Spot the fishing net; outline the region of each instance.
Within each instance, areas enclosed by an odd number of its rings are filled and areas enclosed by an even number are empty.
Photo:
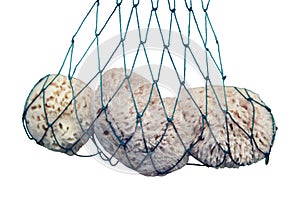
[[[113,166],[121,165],[147,176],[164,175],[187,165],[215,167],[237,167],[254,163],[265,158],[267,164],[274,140],[276,128],[271,109],[252,91],[236,87],[225,87],[225,76],[223,70],[219,42],[208,13],[211,2],[186,0],[174,1],[145,1],[127,0],[112,2],[97,0],[91,7],[73,36],[64,61],[57,74],[44,76],[32,89],[26,101],[23,116],[23,124],[28,136],[39,144],[52,150],[79,156],[94,156]],[[88,154],[79,151],[82,146],[86,146]]]

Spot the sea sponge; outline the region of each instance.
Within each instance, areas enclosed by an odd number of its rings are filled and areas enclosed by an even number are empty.
[[[221,86],[216,86],[205,88],[197,88],[189,89],[189,94],[186,92],[182,94],[181,101],[183,105],[184,116],[187,123],[194,127],[198,136],[191,148],[191,154],[205,165],[215,167],[237,167],[254,163],[264,158],[268,159],[269,154],[275,136],[276,128],[273,117],[270,110],[262,101],[259,96],[250,90],[233,87],[225,87],[225,92]]]
[[[233,87],[224,87],[218,86],[203,88],[182,88],[178,100],[174,98],[160,98],[157,83],[151,83],[138,74],[127,71],[125,76],[123,69],[112,69],[103,74],[102,97],[100,93],[100,86],[96,92],[96,104],[98,116],[94,128],[98,139],[106,151],[126,166],[148,176],[163,175],[183,167],[188,161],[188,156],[191,155],[207,166],[217,167],[237,167],[254,163],[264,158],[268,158],[275,137],[276,127],[270,109],[262,102],[258,95],[249,90]]]
[[[96,107],[98,107],[98,118],[94,126],[96,134],[100,142],[106,150],[118,160],[126,166],[146,176],[164,175],[168,173],[181,168],[187,163],[189,153],[186,151],[195,139],[195,135],[192,130],[186,127],[181,108],[175,98],[169,98],[161,99],[156,86],[134,72],[123,82],[125,75],[123,70],[119,69],[113,69],[104,73],[102,88],[104,101],[109,102],[107,107],[102,108],[101,104],[100,88],[95,92],[100,98],[96,98]],[[106,99],[113,96],[111,100]]]
[[[39,144],[51,150],[65,153],[69,155],[72,155],[78,151],[88,140],[93,133],[92,122],[95,119],[93,105],[94,91],[81,81],[73,77],[71,81],[66,77],[62,75],[48,75],[39,81],[35,86],[29,95],[25,106],[24,117],[29,135]]]

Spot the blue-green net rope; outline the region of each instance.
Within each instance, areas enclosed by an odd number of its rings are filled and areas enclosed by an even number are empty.
[[[158,12],[163,1],[156,0],[151,0],[151,9],[149,8],[149,18],[144,37],[141,31],[140,18],[140,13],[145,11],[140,9],[141,1],[131,0],[131,9],[123,10],[123,5],[126,0],[120,0],[115,2],[110,14],[103,20],[101,11],[105,9],[105,2],[97,0],[93,4],[84,18],[73,36],[65,58],[62,65],[57,74],[61,74],[64,67],[68,69],[68,78],[72,87],[71,79],[72,80],[84,60],[92,48],[96,47],[97,51],[97,55],[98,71],[90,79],[86,84],[88,85],[93,81],[98,79],[100,86],[100,91],[102,91],[102,76],[106,71],[114,55],[118,49],[122,49],[123,65],[125,76],[119,88],[127,81],[130,87],[130,77],[134,71],[138,58],[143,52],[147,61],[146,65],[151,76],[152,82],[152,89],[149,95],[151,97],[153,89],[157,90],[163,108],[165,109],[159,85],[159,79],[155,76],[151,66],[149,51],[147,45],[149,35],[150,25],[154,23],[159,30],[162,44],[161,63],[165,57],[169,57],[172,64],[172,68],[176,74],[180,84],[172,116],[170,118],[166,113],[166,119],[167,123],[165,131],[169,125],[173,127],[178,137],[185,149],[184,153],[177,163],[169,168],[162,171],[156,170],[157,175],[163,175],[169,173],[183,159],[185,155],[189,155],[191,150],[202,138],[202,132],[196,141],[189,146],[185,146],[182,141],[180,133],[176,129],[176,125],[173,121],[178,100],[181,91],[186,90],[196,105],[192,95],[189,93],[189,89],[186,84],[187,53],[189,53],[195,61],[198,71],[201,75],[205,83],[206,90],[211,87],[220,108],[225,114],[226,128],[228,141],[229,135],[227,119],[231,119],[240,129],[244,129],[234,119],[228,111],[226,98],[225,81],[226,77],[223,71],[219,42],[208,13],[211,2],[201,0],[201,3],[194,6],[192,0],[182,0],[184,7],[177,7],[178,1],[167,0],[169,10],[164,14],[170,16],[170,22],[167,28],[162,26],[160,22],[163,16],[159,16]],[[111,56],[105,63],[101,62],[101,36],[106,30],[112,19],[117,14],[120,24],[116,25],[115,34],[119,34],[119,40]],[[87,20],[92,17],[95,19],[94,36],[81,56],[74,62],[74,52],[76,48],[77,38],[78,34],[82,31]],[[136,49],[136,53],[132,65],[128,64],[126,55],[125,44],[130,24],[134,20],[137,25],[139,36],[137,39],[139,44]],[[174,61],[172,53],[170,52],[171,38],[172,31],[176,31],[180,34],[183,53],[183,64],[184,72],[182,77],[178,71],[178,64]],[[98,139],[88,131],[82,128],[85,134],[89,136],[91,142],[96,148],[96,152],[89,155],[80,155],[73,151],[75,144],[69,148],[65,148],[66,153],[70,151],[79,156],[100,156],[103,160],[107,161],[112,165],[117,165],[118,161],[114,157],[116,152],[111,155],[106,153],[96,140]],[[205,58],[206,67],[203,68],[197,61],[194,49],[190,46],[190,40],[191,26],[200,38],[197,42],[201,45],[205,52]],[[219,94],[214,90],[214,84],[212,83],[208,61],[209,59],[213,61],[213,66],[217,69],[218,75],[222,81],[223,92]],[[253,106],[253,114],[252,125],[253,127],[255,114],[254,103],[266,108],[271,114],[271,110],[265,105],[251,98],[247,90],[246,91],[247,97],[238,88],[234,88]],[[130,141],[130,137],[124,140],[114,128],[108,119],[107,122],[120,144],[118,150],[122,148],[126,150],[126,146]],[[178,18],[178,10],[185,10],[188,16],[186,24],[187,28],[187,33],[183,34],[182,27]],[[201,117],[201,122],[203,126],[207,125],[209,129],[209,122],[207,119],[207,105],[202,109],[198,108],[198,113]],[[30,105],[28,99],[24,109],[23,120],[24,127],[30,139],[34,139],[30,133],[26,125],[26,114]],[[136,105],[136,124],[143,127],[143,111],[138,110]],[[107,116],[107,109],[110,103],[104,104],[102,99],[102,107],[97,113],[94,123],[101,114]],[[157,149],[165,133],[160,140],[154,147],[149,149],[145,143],[145,152],[150,155]],[[252,133],[243,130],[254,147],[258,148]],[[56,120],[50,123],[46,117],[48,126],[45,131],[50,130],[56,141],[59,144],[55,136],[55,133],[52,127]],[[224,154],[224,158],[228,156],[232,158],[229,147],[226,151],[216,140],[217,145],[221,148]],[[191,165],[199,165],[212,166],[195,157],[198,163],[187,163]],[[267,152],[260,151],[265,156],[267,164],[271,149]],[[51,82],[46,85],[44,84],[40,94],[43,94]],[[123,18],[124,11],[130,13],[128,19]],[[225,103],[225,107],[221,107],[220,96],[221,95]],[[78,95],[74,93],[73,87],[73,97],[72,101],[75,102]],[[203,18],[199,19],[197,12],[202,12]],[[163,34],[163,29],[168,29],[168,35]],[[212,167],[221,166],[225,160]],[[44,76],[37,84],[45,80]],[[215,52],[210,51],[211,47],[217,51]],[[99,22],[100,18],[103,22],[101,26]],[[133,170],[140,166],[132,166]],[[40,144],[43,138],[36,142]],[[126,74],[127,70],[130,70],[130,74]],[[240,164],[232,159],[233,163]],[[131,98],[135,101],[133,93]],[[273,143],[274,137],[273,136],[271,147]]]

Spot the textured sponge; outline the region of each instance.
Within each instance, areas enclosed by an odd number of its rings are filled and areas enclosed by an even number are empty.
[[[126,166],[144,175],[149,176],[163,175],[179,169],[186,165],[190,155],[205,165],[217,168],[222,167],[237,167],[254,163],[265,158],[267,162],[275,137],[276,127],[271,111],[264,103],[257,94],[246,89],[216,86],[204,88],[181,88],[178,98],[161,98],[158,84],[150,82],[141,76],[128,70],[114,68],[107,71],[102,75],[102,87],[99,86],[95,92],[86,84],[75,78],[70,79],[61,75],[49,75],[40,80],[32,90],[26,102],[24,116],[26,129],[31,137],[39,144],[51,150],[73,155],[95,134],[99,142],[110,155]]]
[[[125,75],[122,69],[113,69],[106,72],[103,76],[103,82],[102,89],[105,102],[114,94],[106,109],[99,116],[95,124],[95,132],[100,142],[108,152],[129,168],[133,169],[142,174],[149,176],[162,175],[181,168],[187,163],[189,154],[185,151],[195,139],[195,135],[192,130],[187,127],[183,117],[181,108],[178,103],[175,107],[176,98],[170,98],[160,99],[155,84],[150,84],[147,80],[133,72],[129,79],[130,85],[126,79],[123,83]],[[100,98],[96,98],[96,105],[101,109]],[[98,88],[96,95],[100,97]]]
[[[268,159],[269,153],[272,146],[276,130],[274,120],[269,108],[261,100],[258,95],[246,89],[231,87],[225,87],[227,107],[227,113],[225,103],[223,87],[214,86],[214,89],[208,88],[206,93],[206,88],[196,88],[190,89],[190,93],[195,101],[195,103],[189,98],[185,97],[185,101],[181,101],[184,105],[184,115],[188,124],[195,127],[198,138],[194,143],[191,154],[207,166],[218,167],[237,167],[254,163],[264,158]],[[204,113],[200,114],[199,109]],[[192,120],[196,117],[199,120]],[[218,102],[216,96],[218,96]]]
[[[37,143],[51,150],[66,153],[71,156],[78,151],[82,145],[86,143],[89,138],[89,135],[94,133],[90,127],[94,118],[93,103],[94,91],[80,80],[73,78],[71,82],[68,78],[62,75],[49,75],[44,78],[34,87],[29,96],[26,103],[24,116],[26,120],[26,126],[31,137],[37,141]]]

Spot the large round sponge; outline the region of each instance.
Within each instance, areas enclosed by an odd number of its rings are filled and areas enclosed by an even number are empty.
[[[249,90],[235,87],[227,87],[215,86],[206,88],[196,88],[190,89],[190,94],[182,102],[184,105],[184,114],[187,123],[195,127],[196,133],[199,136],[192,146],[191,153],[193,156],[207,166],[218,167],[237,167],[254,163],[264,158],[268,161],[269,154],[275,137],[276,127],[271,111],[264,103],[257,94]],[[188,120],[197,118],[199,120]],[[193,97],[194,101],[191,100]]]
[[[127,80],[123,69],[113,69],[104,73],[102,89],[103,93],[103,102],[109,102],[103,111],[100,101],[101,97],[98,89],[96,93],[96,107],[98,107],[98,118],[95,124],[95,132],[100,142],[107,151],[126,166],[144,175],[149,176],[164,175],[175,170],[182,168],[187,163],[189,154],[187,150],[195,138],[196,134],[194,134],[192,129],[188,129],[182,115],[182,109],[178,102],[176,103],[176,98],[167,98],[161,99],[156,85],[151,83],[134,72]]]

